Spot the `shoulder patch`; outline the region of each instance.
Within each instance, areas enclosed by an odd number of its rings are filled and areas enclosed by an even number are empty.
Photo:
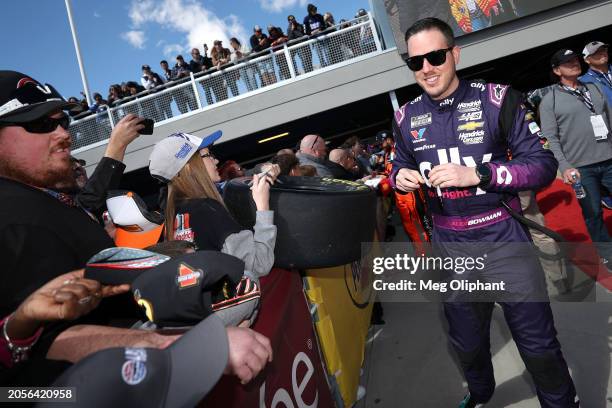
[[[508,85],[505,85],[489,83],[488,86],[489,101],[499,108],[502,104],[505,95],[509,87]]]
[[[398,125],[400,127],[405,117],[405,111],[406,105],[401,106],[398,110],[394,112],[395,118],[395,120]]]

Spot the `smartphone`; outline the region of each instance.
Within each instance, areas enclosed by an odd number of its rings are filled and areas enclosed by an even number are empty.
[[[153,133],[154,125],[154,121],[151,119],[145,119],[141,122],[144,126],[145,127],[138,132],[142,135],[152,135]]]

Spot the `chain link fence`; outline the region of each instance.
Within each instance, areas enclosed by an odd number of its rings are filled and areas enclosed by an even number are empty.
[[[305,37],[250,56],[242,60],[188,79],[170,82],[161,86],[121,100],[118,104],[105,111],[72,122],[70,128],[74,150],[108,139],[114,125],[126,115],[131,113],[144,117],[153,119],[156,123],[172,118],[281,82],[291,80],[302,75],[351,60],[380,50],[373,20],[366,16],[336,26],[313,38]]]

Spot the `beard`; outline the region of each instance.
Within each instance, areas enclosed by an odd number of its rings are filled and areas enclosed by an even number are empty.
[[[56,168],[49,167],[44,172],[38,173],[32,172],[32,170],[24,167],[19,163],[11,159],[4,158],[3,160],[0,160],[0,175],[7,178],[26,184],[38,187],[55,189],[58,186],[72,186],[77,184],[71,166],[70,159],[65,160],[64,166],[59,166]]]

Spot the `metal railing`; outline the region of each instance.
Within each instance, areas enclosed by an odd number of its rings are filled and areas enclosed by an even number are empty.
[[[298,79],[319,71],[363,56],[383,51],[381,46],[373,19],[369,15],[336,26],[315,37],[304,37],[287,42],[280,46],[251,54],[240,61],[191,76],[185,80],[172,81],[155,88],[124,99],[104,110],[73,121],[70,126],[73,150],[101,144],[107,141],[114,126],[123,116],[132,113],[152,119],[157,123],[178,118],[189,112],[199,111],[270,86]]]

